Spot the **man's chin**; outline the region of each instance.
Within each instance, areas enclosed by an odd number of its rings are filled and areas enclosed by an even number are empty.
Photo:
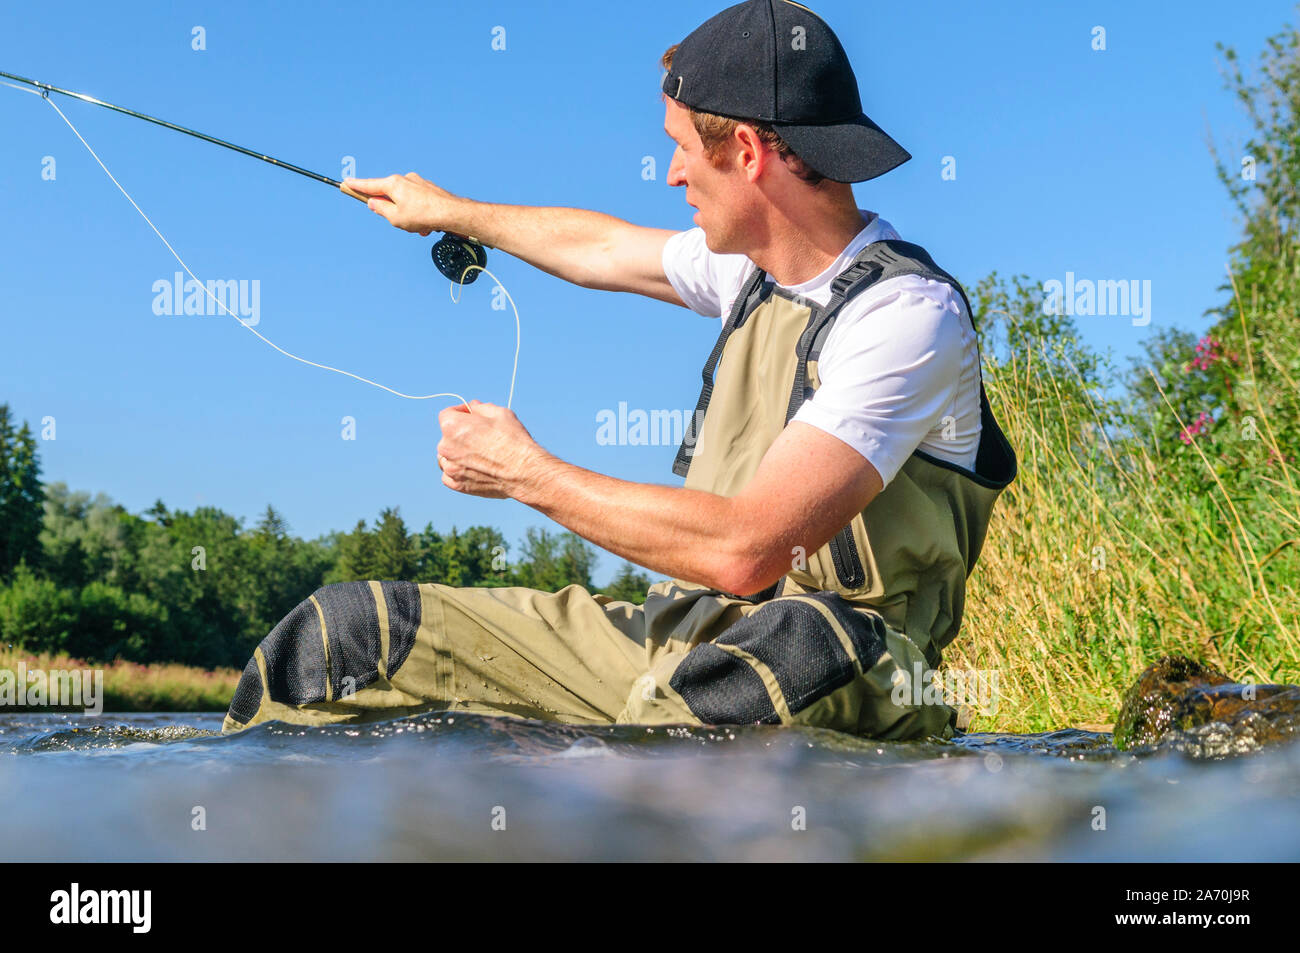
[[[725,241],[724,237],[708,230],[706,227],[700,226],[704,231],[705,244],[709,251],[715,254],[729,254],[733,253],[737,250],[729,246],[729,242]]]

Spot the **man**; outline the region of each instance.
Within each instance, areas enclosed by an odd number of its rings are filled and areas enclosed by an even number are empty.
[[[647,228],[583,210],[486,205],[453,195],[413,174],[344,183],[371,196],[370,207],[401,229],[469,235],[582,287],[635,292],[724,319],[693,424],[673,466],[685,487],[630,483],[567,464],[540,448],[512,412],[480,401],[443,410],[437,457],[445,486],[472,495],[518,499],[598,545],[672,579],[653,586],[642,608],[571,586],[553,594],[524,589],[457,589],[433,583],[357,582],[322,588],[279,623],[250,660],[224,725],[229,732],[268,719],[320,723],[388,717],[432,708],[517,715],[572,723],[805,724],[888,738],[951,735],[956,713],[913,682],[933,669],[960,626],[966,579],[978,555],[995,498],[1014,476],[1015,459],[985,400],[969,306],[958,284],[873,212],[858,209],[850,184],[884,174],[911,156],[863,114],[855,77],[837,37],[814,13],[788,0],[748,0],[715,16],[664,55],[665,129],[677,144],[668,177],[696,210],[696,228],[683,233]]]

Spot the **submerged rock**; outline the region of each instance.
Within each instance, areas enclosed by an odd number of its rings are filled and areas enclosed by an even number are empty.
[[[1217,757],[1254,751],[1265,745],[1300,738],[1300,685],[1262,685],[1235,682],[1221,672],[1182,656],[1166,656],[1147,667],[1126,694],[1114,728],[1114,744],[1119,750],[1160,745],[1198,757]]]

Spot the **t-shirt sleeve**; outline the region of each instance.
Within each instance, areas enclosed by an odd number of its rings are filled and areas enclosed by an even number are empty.
[[[708,249],[703,230],[698,227],[670,236],[665,243],[662,256],[664,272],[669,282],[682,300],[691,310],[708,317],[719,317],[729,310],[753,264],[746,256],[738,254],[715,254]]]
[[[887,486],[911,454],[953,408],[962,369],[964,338],[960,323],[964,308],[946,283],[927,281],[926,294],[900,289],[881,295],[871,295],[868,302],[850,301],[833,326],[818,364],[819,388],[798,410],[793,419],[817,427],[856,448],[876,469]]]

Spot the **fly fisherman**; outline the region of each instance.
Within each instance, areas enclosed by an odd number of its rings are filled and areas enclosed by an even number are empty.
[[[453,195],[415,175],[346,181],[394,226],[424,235],[438,229],[471,236],[582,287],[639,293],[720,319],[721,335],[705,366],[699,409],[673,466],[685,487],[632,483],[579,468],[546,453],[509,409],[478,401],[442,410],[437,458],[445,486],[475,496],[517,499],[603,548],[672,579],[653,585],[642,607],[569,586],[554,594],[520,588],[461,588],[399,581],[345,583],[321,588],[281,621],[254,652],[224,722],[227,732],[268,720],[313,724],[375,719],[434,709],[515,715],[571,723],[800,724],[892,739],[952,735],[956,712],[919,689],[960,629],[966,582],[981,549],[994,501],[1015,475],[1015,456],[988,407],[968,300],[957,282],[874,212],[858,209],[851,185],[886,173],[911,157],[863,113],[855,76],[836,36],[814,13],[790,0],[748,0],[713,17],[664,55],[665,130],[677,145],[667,182],[683,188],[697,227],[684,232],[641,227],[589,210],[488,205]]]

